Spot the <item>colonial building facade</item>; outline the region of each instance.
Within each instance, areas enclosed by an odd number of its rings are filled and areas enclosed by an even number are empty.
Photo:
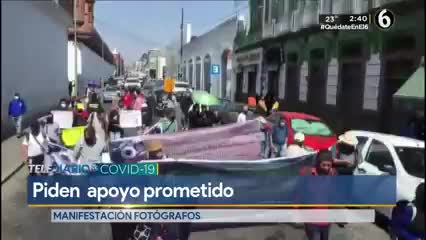
[[[190,41],[183,46],[183,64],[181,68],[182,75],[182,79],[189,82],[189,83],[194,89],[207,91],[221,98],[229,98],[232,94],[233,88],[231,84],[232,70],[232,60],[231,62],[234,40],[237,29],[237,17],[231,17],[218,25],[208,32],[202,35],[196,37],[192,37]],[[211,72],[213,64],[219,66],[219,72],[215,73]]]
[[[245,102],[248,96],[271,94],[279,98],[283,110],[298,111],[311,113],[323,118],[338,132],[348,129],[359,128],[390,132],[400,124],[394,121],[396,112],[392,105],[392,96],[417,68],[424,53],[424,25],[418,23],[424,23],[424,1],[416,0],[272,0],[250,0],[250,28],[245,35],[237,35],[235,42],[234,72],[236,88],[235,99]],[[318,14],[331,14],[370,13],[372,17],[381,8],[387,8],[395,14],[395,23],[388,31],[380,30],[371,23],[369,31],[321,31],[318,24]]]

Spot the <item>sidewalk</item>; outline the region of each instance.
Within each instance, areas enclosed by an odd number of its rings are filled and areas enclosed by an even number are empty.
[[[1,180],[3,185],[4,180],[11,176],[15,172],[21,168],[24,164],[20,151],[21,151],[21,145],[24,138],[23,137],[19,139],[15,135],[3,141],[2,140],[1,153],[1,160],[2,158],[1,167]]]

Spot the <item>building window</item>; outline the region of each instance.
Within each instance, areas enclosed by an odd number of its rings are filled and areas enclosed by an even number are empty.
[[[198,57],[196,59],[196,66],[195,70],[196,76],[196,90],[201,90],[201,77],[202,79],[201,72],[201,59],[202,58]]]
[[[271,9],[271,19],[276,19],[276,22],[278,22],[279,17],[283,15],[284,15],[284,1],[282,0],[272,0]]]
[[[270,23],[269,18],[270,14],[269,13],[270,8],[271,0],[265,0],[264,13],[264,22],[266,23]]]

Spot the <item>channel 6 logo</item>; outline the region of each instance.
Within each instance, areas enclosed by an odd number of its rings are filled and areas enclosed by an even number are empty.
[[[377,27],[383,30],[387,30],[391,28],[394,25],[395,21],[395,17],[394,13],[387,9],[381,9],[375,14],[374,18],[374,22]]]

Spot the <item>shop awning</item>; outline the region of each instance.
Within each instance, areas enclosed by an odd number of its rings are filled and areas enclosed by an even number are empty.
[[[420,99],[424,99],[425,93],[425,76],[424,67],[422,66],[417,69],[403,85],[394,95],[394,97],[399,98],[409,98]]]
[[[412,111],[416,111],[424,108],[425,84],[425,77],[424,66],[420,66],[410,77],[397,92],[393,95],[394,101],[397,105],[404,109]]]

